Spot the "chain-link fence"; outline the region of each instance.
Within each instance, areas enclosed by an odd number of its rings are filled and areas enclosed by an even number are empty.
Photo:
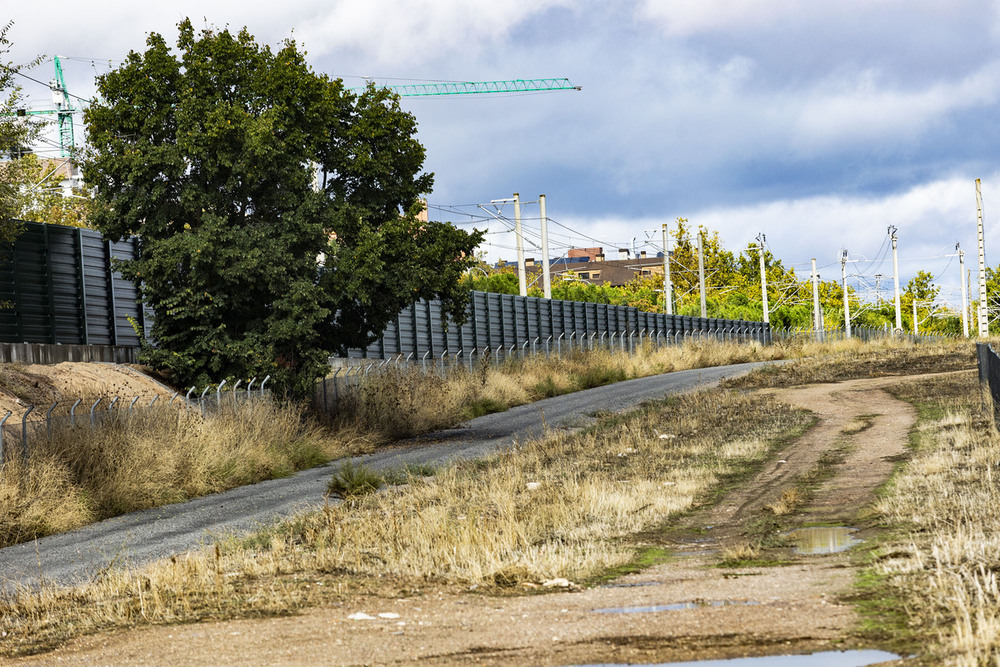
[[[805,327],[772,327],[770,331],[773,341],[828,342],[856,339],[865,342],[887,339],[914,342],[933,342],[958,339],[958,335],[940,334],[914,334],[886,328],[858,327],[851,327],[850,336],[845,328],[816,329]]]
[[[164,404],[198,412],[203,416],[209,416],[224,405],[266,398],[271,395],[267,385],[271,376],[267,376],[262,382],[254,378],[245,383],[240,380],[233,382],[223,381],[217,384],[210,384],[203,388],[193,387],[183,394],[175,391],[170,397],[156,392],[125,397],[109,395],[58,401],[45,405],[24,405],[20,411],[6,410],[0,416],[0,473],[8,462],[27,460],[34,445],[51,438],[61,430],[81,428],[98,429],[112,421],[123,422],[135,412]]]
[[[508,361],[539,355],[547,357],[560,357],[577,351],[604,350],[633,354],[644,346],[674,346],[693,341],[714,341],[740,343],[755,342],[763,345],[771,342],[770,331],[765,328],[738,323],[713,330],[693,330],[671,333],[642,330],[635,332],[574,332],[524,341],[518,345],[444,350],[433,356],[427,349],[419,358],[413,353],[380,360],[368,359],[331,359],[331,363],[341,363],[329,375],[318,380],[313,395],[313,405],[326,413],[335,409],[345,394],[363,383],[373,375],[392,370],[416,369],[425,373],[436,373],[444,377],[450,372],[460,368],[472,372],[486,365],[498,366]]]

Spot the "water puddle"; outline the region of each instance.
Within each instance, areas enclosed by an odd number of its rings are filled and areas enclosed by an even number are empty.
[[[751,601],[731,601],[727,600],[705,601],[698,600],[685,602],[648,606],[638,606],[607,608],[594,609],[593,613],[616,614],[643,613],[653,613],[669,611],[677,611],[697,608],[731,606],[747,606],[760,604],[759,602]]]
[[[787,655],[696,661],[651,664],[647,667],[821,667],[863,667],[890,660],[898,659],[902,656],[879,650],[851,650],[849,651],[832,651],[801,655]],[[581,665],[575,667],[619,667],[612,663]]]
[[[600,587],[604,588],[631,588],[652,586],[661,585],[662,582],[651,581],[649,582],[618,583],[607,584]]]
[[[843,552],[862,541],[852,536],[856,529],[845,527],[811,527],[795,530],[788,534],[795,544],[795,552],[803,555],[827,554]]]

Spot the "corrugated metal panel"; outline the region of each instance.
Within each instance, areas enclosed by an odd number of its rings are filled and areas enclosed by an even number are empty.
[[[520,298],[513,295],[500,295],[500,303],[501,307],[500,316],[500,329],[502,335],[500,344],[507,350],[518,341],[517,331],[515,326],[516,320],[516,299]]]
[[[431,317],[428,321],[423,314],[429,306],[423,302],[403,312],[397,322],[387,329],[386,340],[370,346],[367,351],[369,355],[393,356],[396,352],[395,340],[402,340],[407,353],[414,351],[405,341],[418,341],[414,358],[419,359],[429,351],[432,338],[435,359],[443,352],[470,354],[478,343],[478,352],[489,345],[494,352],[500,346],[505,352],[513,346],[519,351],[527,344],[543,351],[548,343],[555,350],[561,333],[563,350],[583,344],[595,333],[594,341],[608,341],[613,332],[616,346],[623,350],[659,336],[673,340],[677,333],[725,332],[750,330],[752,335],[765,330],[764,323],[717,319],[706,319],[641,311],[633,307],[554,300],[474,292],[471,300],[467,324],[461,327],[451,324],[447,333],[440,330],[439,305],[435,301],[430,307]]]
[[[53,342],[64,344],[79,344],[83,340],[79,287],[79,274],[75,238],[75,234],[56,234],[46,227],[45,232],[47,237],[49,282],[51,290],[53,326]]]
[[[499,320],[500,316],[500,294],[491,294],[487,293],[487,311],[488,315],[487,326],[487,334],[488,346],[494,350],[503,344],[502,335],[502,327]]]

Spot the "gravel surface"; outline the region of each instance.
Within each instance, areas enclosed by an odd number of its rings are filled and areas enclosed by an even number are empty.
[[[18,586],[37,586],[40,582],[66,584],[85,581],[107,568],[141,564],[213,543],[216,538],[252,531],[326,502],[324,491],[337,462],[302,472],[290,478],[262,482],[186,502],[123,515],[70,532],[0,549],[0,591],[9,591]],[[353,460],[379,470],[408,464],[437,464],[460,458],[475,459],[517,441],[542,436],[546,429],[579,428],[593,422],[596,412],[622,412],[646,401],[717,384],[721,379],[747,373],[766,362],[690,370],[637,379],[544,400],[468,421],[460,427],[416,438]]]

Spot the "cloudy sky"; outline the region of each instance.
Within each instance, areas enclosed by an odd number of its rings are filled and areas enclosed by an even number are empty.
[[[932,270],[951,298],[957,300],[958,262],[952,255],[957,241],[967,252],[967,268],[976,266],[976,178],[983,179],[988,261],[1000,261],[1000,218],[990,204],[1000,200],[1000,113],[1000,2],[983,0],[843,0],[833,3],[795,0],[473,1],[447,0],[286,0],[277,4],[216,1],[146,3],[97,1],[52,7],[23,2],[9,8],[14,61],[25,61],[38,54],[69,56],[64,68],[71,93],[92,96],[94,77],[134,49],[142,50],[147,32],[161,32],[172,42],[179,19],[190,15],[197,25],[248,27],[259,41],[275,44],[291,35],[306,48],[314,68],[362,86],[364,76],[385,83],[567,77],[583,90],[537,94],[405,98],[402,105],[416,115],[436,185],[429,199],[432,217],[489,228],[488,258],[513,257],[513,236],[478,206],[519,193],[526,202],[546,193],[554,256],[574,247],[660,249],[660,225],[680,217],[719,231],[726,246],[737,251],[763,232],[773,253],[805,275],[814,256],[824,278],[839,277],[840,249],[848,249],[856,285],[873,284],[875,274],[892,276],[886,227],[897,226],[903,281],[920,269]],[[36,109],[50,104],[46,88],[25,80],[25,94]],[[537,226],[538,205],[524,207],[525,224]],[[46,81],[51,75],[51,62],[29,73]],[[508,204],[500,215],[514,216]]]

